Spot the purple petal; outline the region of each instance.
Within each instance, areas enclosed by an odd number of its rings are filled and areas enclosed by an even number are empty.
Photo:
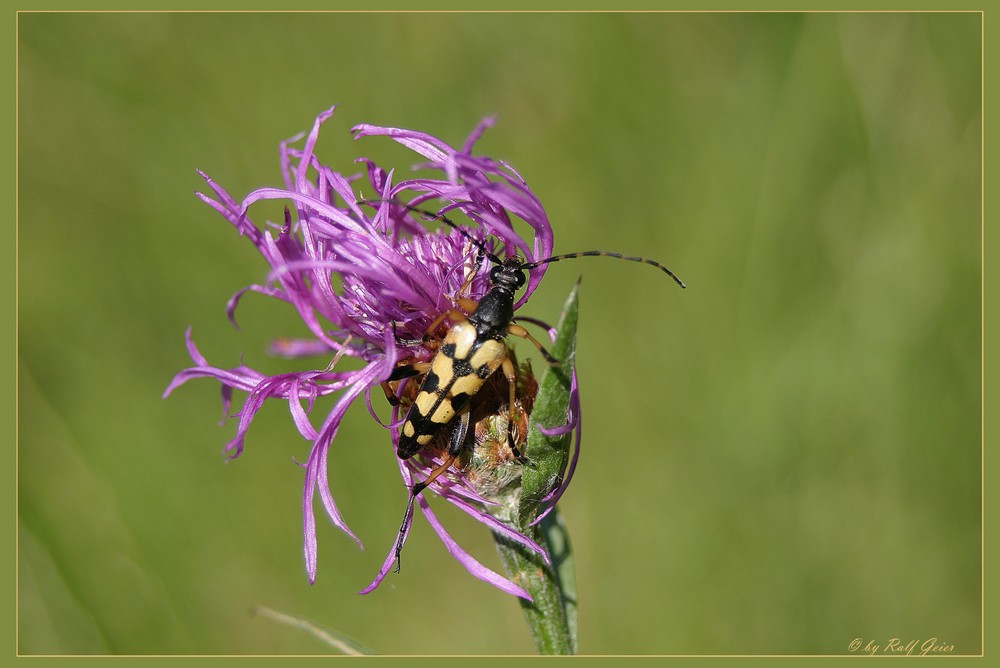
[[[192,333],[192,328],[190,325],[185,332],[185,339],[188,352],[193,361],[199,366],[208,366],[208,362],[200,352],[193,340]]]
[[[447,160],[448,156],[455,153],[454,149],[444,142],[428,134],[399,128],[385,127],[366,124],[361,124],[354,127],[351,131],[355,139],[367,136],[384,135],[389,137],[404,146],[435,162],[441,163]]]
[[[551,566],[551,560],[546,550],[526,536],[490,515],[464,501],[452,495],[445,496],[445,498],[478,521],[488,526],[491,531],[502,535],[518,543],[540,555],[547,565]]]
[[[302,158],[298,169],[295,176],[295,185],[299,192],[305,192],[304,186],[307,181],[306,176],[306,170],[314,154],[314,150],[318,137],[320,128],[325,121],[332,117],[336,108],[336,104],[317,116],[312,129],[308,136],[305,147],[302,152]]]
[[[280,300],[289,301],[287,296],[283,291],[270,287],[253,284],[245,287],[233,294],[226,306],[226,314],[232,324],[238,329],[239,326],[235,318],[235,311],[239,302],[244,294],[249,291],[257,292]]]
[[[305,410],[301,407],[301,397],[299,393],[299,380],[296,378],[292,383],[292,387],[290,391],[289,404],[293,419],[301,435],[306,439],[311,441],[316,439],[318,434],[309,420]],[[309,398],[310,408],[315,397],[315,391],[313,391]]]
[[[473,576],[498,588],[507,593],[532,601],[531,597],[528,592],[501,575],[483,565],[466,552],[447,532],[431,510],[429,504],[422,496],[417,496],[417,502],[426,518],[443,542],[451,555],[463,565]]]
[[[471,151],[473,146],[481,137],[486,130],[495,124],[496,116],[491,116],[483,119],[470,135],[463,146],[461,153],[467,155],[471,155]]]
[[[332,352],[331,348],[327,343],[314,339],[280,338],[271,342],[268,348],[268,352],[275,356],[290,359],[313,356],[326,355]]]

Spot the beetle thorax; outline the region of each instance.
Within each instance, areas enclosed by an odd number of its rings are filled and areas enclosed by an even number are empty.
[[[475,325],[478,335],[484,338],[500,339],[504,337],[508,326],[513,317],[514,292],[506,285],[497,285],[487,292],[480,301],[474,313],[469,316],[469,321]]]
[[[508,326],[513,318],[514,312],[513,304],[516,291],[526,283],[526,277],[520,258],[512,257],[491,269],[490,276],[491,288],[480,301],[474,313],[468,319],[475,325],[479,336],[499,340],[506,336]]]

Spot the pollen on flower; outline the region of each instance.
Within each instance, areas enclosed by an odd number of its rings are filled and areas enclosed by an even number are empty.
[[[508,421],[513,421],[512,431],[513,445],[521,452],[525,452],[527,445],[528,425],[538,386],[532,372],[530,362],[526,361],[517,367],[518,371],[514,406],[509,405],[509,388],[506,378],[496,373],[484,387],[484,407],[477,415],[474,432],[474,445],[460,457],[459,463],[469,484],[488,500],[499,501],[512,485],[518,483],[524,465],[516,459],[508,443]]]
[[[516,401],[513,411],[506,404],[498,412],[483,419],[476,424],[474,445],[462,457],[459,464],[469,484],[487,500],[498,500],[508,488],[520,480],[523,464],[516,460],[507,442],[508,419],[514,415],[513,443],[520,450],[525,450],[527,443],[526,433],[527,419],[522,402]]]

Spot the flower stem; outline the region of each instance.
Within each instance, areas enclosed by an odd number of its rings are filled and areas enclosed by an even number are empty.
[[[557,507],[537,525],[526,530],[524,534],[546,548],[553,560],[553,568],[549,567],[535,554],[505,538],[497,536],[497,547],[506,572],[511,579],[525,587],[534,601],[519,600],[539,654],[550,655],[567,655],[576,653],[577,643],[575,575],[566,531]],[[556,552],[556,543],[564,550],[561,554]]]
[[[574,654],[577,649],[577,610],[575,568],[568,533],[557,507],[532,527],[542,508],[541,502],[560,484],[568,462],[572,431],[547,436],[539,427],[552,431],[564,426],[569,416],[575,349],[579,285],[569,295],[557,328],[558,333],[551,354],[562,363],[548,369],[542,379],[530,420],[527,455],[534,465],[523,469],[521,491],[518,504],[509,518],[521,532],[542,546],[550,556],[553,566],[548,566],[538,555],[500,536],[496,536],[498,550],[509,577],[528,591],[533,601],[520,601],[539,654]]]

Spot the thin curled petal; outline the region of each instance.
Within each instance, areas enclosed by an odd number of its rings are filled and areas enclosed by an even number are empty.
[[[458,507],[478,521],[484,524],[492,531],[520,544],[539,555],[547,565],[552,566],[550,558],[545,549],[529,538],[488,514],[481,511],[462,499],[448,495],[447,500]]]
[[[366,587],[359,591],[359,594],[365,595],[375,590],[382,582],[392,569],[396,559],[395,540],[392,547],[388,553],[375,577]],[[404,545],[412,526],[413,508],[409,507],[403,523],[403,530],[396,540],[402,541]]]
[[[307,570],[311,582],[315,582],[316,568],[315,520],[312,516],[313,493],[317,488],[328,516],[335,525],[354,539],[363,550],[363,545],[359,538],[348,528],[338,509],[328,485],[327,466],[327,458],[329,447],[335,437],[343,416],[349,407],[365,388],[377,379],[387,377],[394,361],[387,357],[369,365],[339,400],[319,432],[308,463],[303,504],[303,510],[307,518],[305,547]]]
[[[383,135],[388,136],[402,145],[435,162],[440,163],[445,161],[449,154],[454,153],[454,149],[444,142],[428,134],[399,128],[377,126],[366,124],[360,124],[351,129],[355,139],[370,136]]]
[[[299,382],[297,377],[293,382],[289,400],[290,409],[295,423],[301,435],[306,439],[311,441],[317,439],[318,433],[309,420],[306,410],[302,409]],[[315,396],[315,390],[308,395],[309,406],[311,409]]]
[[[431,510],[427,501],[421,496],[416,499],[423,514],[439,536],[451,555],[463,565],[470,574],[510,594],[532,601],[531,597],[527,591],[482,564],[466,552],[447,532],[436,516]]]

